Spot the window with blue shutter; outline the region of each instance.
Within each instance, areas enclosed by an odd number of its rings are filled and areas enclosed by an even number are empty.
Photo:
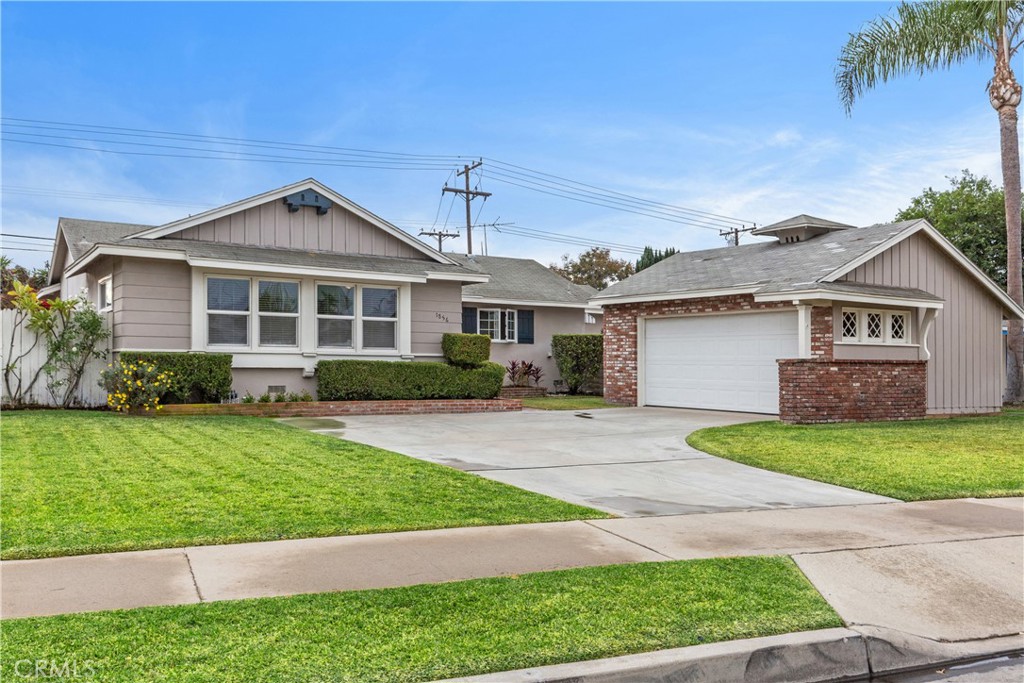
[[[477,308],[465,307],[462,310],[462,332],[468,334],[474,334],[478,333],[477,318]]]
[[[518,332],[518,343],[523,344],[534,344],[534,310],[520,310],[517,312]]]

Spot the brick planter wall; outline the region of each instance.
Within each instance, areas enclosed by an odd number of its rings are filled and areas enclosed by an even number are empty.
[[[784,359],[779,361],[780,385],[780,418],[783,422],[799,424],[883,420],[904,420],[925,418],[927,406],[927,361],[859,360],[834,360],[826,358]]]
[[[270,417],[290,417],[307,416],[312,417],[350,415],[394,415],[458,413],[522,411],[521,399],[494,399],[378,401],[340,401],[233,404],[185,404],[164,406],[158,415],[244,415]]]
[[[501,388],[499,396],[502,398],[516,398],[520,399],[525,398],[542,397],[547,395],[547,389],[543,387],[536,387],[532,386],[528,387],[520,386],[505,386]]]
[[[635,406],[637,401],[637,317],[649,317],[689,315],[742,311],[785,310],[794,308],[787,302],[754,302],[752,295],[735,295],[731,296],[604,306],[604,395],[607,402],[619,405]],[[822,346],[822,353],[827,342],[827,353],[831,356],[831,308],[828,308],[828,327],[826,340],[824,320],[820,320],[816,342]],[[812,327],[815,319],[812,314]],[[811,314],[819,312],[817,308]]]

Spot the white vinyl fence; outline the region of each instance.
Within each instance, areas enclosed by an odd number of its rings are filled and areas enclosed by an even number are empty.
[[[26,350],[32,347],[28,355],[17,364],[17,371],[21,374],[23,388],[27,386],[35,374],[45,362],[47,350],[45,339],[39,338],[37,343],[36,333],[21,326],[15,330],[14,322],[17,311],[8,309],[0,310],[0,355],[2,359],[1,369],[6,367],[12,358],[17,358]],[[108,351],[108,360],[92,359],[87,366],[76,393],[74,405],[89,407],[106,406],[106,393],[98,384],[101,372],[109,361],[109,345],[111,341],[108,337],[103,347]],[[56,403],[46,387],[46,374],[42,373],[30,392],[24,394],[24,404],[52,406]],[[7,387],[0,376],[0,387],[4,405],[8,403]],[[104,314],[107,330],[111,329],[111,315]],[[17,380],[11,380],[13,386]]]

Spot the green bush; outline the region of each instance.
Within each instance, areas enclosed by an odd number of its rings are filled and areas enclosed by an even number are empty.
[[[570,335],[552,335],[552,353],[560,373],[568,388],[569,394],[578,394],[582,388],[593,383],[600,375],[603,364],[603,336],[599,334],[574,334]]]
[[[453,365],[465,368],[476,368],[489,361],[491,340],[488,336],[479,334],[445,333],[442,337],[442,351],[445,359]]]
[[[347,360],[318,361],[316,369],[318,399],[322,401],[339,400],[408,400],[431,399],[487,399],[497,397],[502,385],[506,370],[500,365],[488,362],[477,368],[466,369],[438,362],[402,362]]]
[[[161,372],[173,373],[171,385],[161,397],[161,401],[166,404],[183,403],[216,403],[230,395],[232,383],[232,354],[207,354],[184,352],[179,353],[169,352],[123,352],[119,354],[120,363],[133,363],[144,362],[155,367]]]

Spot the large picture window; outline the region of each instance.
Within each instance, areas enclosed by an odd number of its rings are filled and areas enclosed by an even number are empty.
[[[212,346],[220,345],[241,346],[249,345],[250,279],[212,277],[207,280],[207,302],[208,344]]]

